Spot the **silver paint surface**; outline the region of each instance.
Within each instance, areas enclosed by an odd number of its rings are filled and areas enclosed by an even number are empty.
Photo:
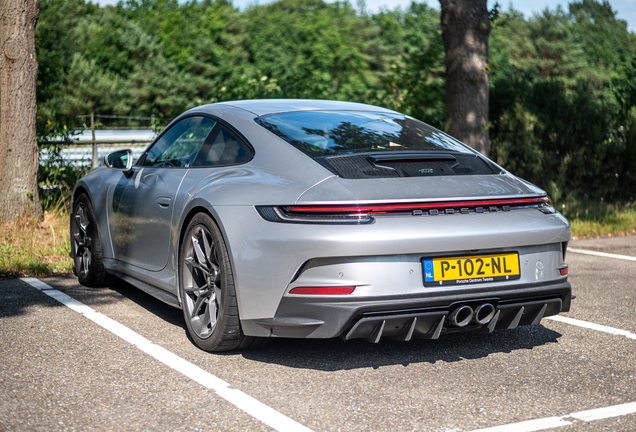
[[[276,223],[264,220],[255,209],[255,205],[272,205],[434,201],[462,199],[523,197],[544,194],[542,190],[508,173],[478,176],[423,177],[354,180],[339,178],[304,154],[254,122],[256,115],[293,110],[348,109],[391,112],[382,108],[330,101],[278,101],[228,102],[198,107],[182,115],[195,113],[214,116],[233,126],[254,148],[255,158],[242,165],[211,168],[135,168],[135,174],[128,180],[121,171],[104,168],[93,170],[77,183],[76,188],[86,191],[94,206],[104,249],[105,264],[108,270],[123,272],[176,296],[179,241],[187,216],[199,211],[207,211],[218,224],[226,241],[233,269],[241,319],[272,318],[281,300],[292,287],[311,284],[358,285],[355,295],[378,296],[431,290],[422,285],[421,258],[443,254],[465,254],[475,250],[493,252],[514,250],[520,253],[522,281],[550,281],[562,278],[555,269],[562,263],[561,243],[570,240],[570,224],[561,214],[545,214],[535,209],[493,213],[460,215],[378,217],[369,225],[311,225]],[[489,291],[488,283],[461,287],[472,292]],[[535,272],[538,260],[543,262],[542,272]],[[307,261],[312,264],[299,271]],[[444,287],[448,291],[460,288]]]

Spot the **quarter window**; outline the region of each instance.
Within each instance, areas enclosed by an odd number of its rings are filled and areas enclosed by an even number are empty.
[[[253,155],[251,148],[246,145],[243,141],[227,128],[219,123],[217,124],[208,136],[192,166],[220,166],[244,163],[250,160]]]

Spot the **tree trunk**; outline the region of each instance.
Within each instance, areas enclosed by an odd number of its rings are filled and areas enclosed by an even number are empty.
[[[18,217],[29,214],[38,216],[42,215],[37,186],[38,152],[36,137],[36,95],[37,63],[35,51],[35,28],[39,13],[39,0],[0,0],[0,220],[11,221]]]
[[[450,135],[460,140],[487,156],[489,151],[488,114],[489,91],[488,62],[488,40],[491,27],[487,6],[487,0],[441,0],[441,25],[445,51],[446,81],[446,108],[445,131]]]

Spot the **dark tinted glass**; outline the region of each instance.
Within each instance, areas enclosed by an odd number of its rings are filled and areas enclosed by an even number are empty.
[[[468,152],[467,147],[449,136],[419,121],[400,114],[391,114],[356,111],[304,111],[265,115],[257,118],[256,122],[310,156],[315,157],[365,152],[410,151],[435,151]]]
[[[203,143],[215,124],[215,121],[204,117],[190,117],[181,121],[170,128],[149,150],[143,164],[144,166],[165,167],[190,167]]]
[[[206,140],[192,166],[210,166],[229,165],[243,163],[249,161],[252,157],[252,150],[246,144],[233,133],[224,126],[218,123]]]

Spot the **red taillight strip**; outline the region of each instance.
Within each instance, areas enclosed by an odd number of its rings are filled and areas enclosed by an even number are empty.
[[[427,209],[437,209],[471,207],[486,206],[519,205],[538,205],[548,202],[548,198],[544,196],[529,198],[471,201],[441,202],[431,203],[382,204],[354,206],[349,205],[335,206],[290,206],[285,208],[288,212],[305,213],[382,213],[400,211],[418,210]]]
[[[351,294],[355,290],[356,286],[338,286],[336,287],[297,287],[290,290],[288,294],[322,295],[334,295]]]

